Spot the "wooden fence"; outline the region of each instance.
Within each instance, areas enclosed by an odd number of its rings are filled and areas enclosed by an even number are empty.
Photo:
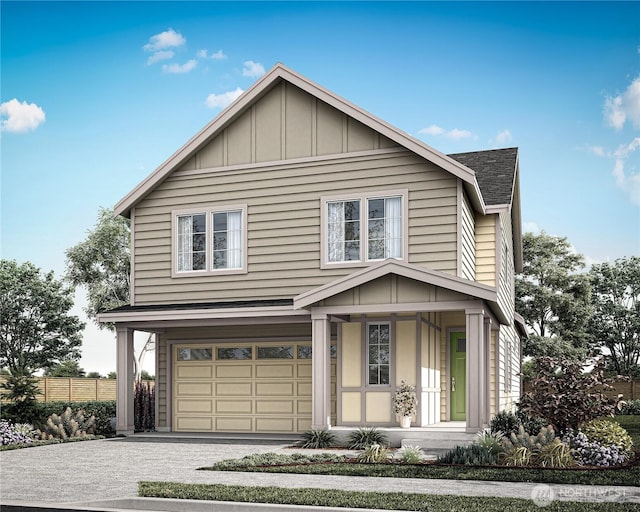
[[[37,396],[37,400],[42,402],[59,401],[99,401],[116,400],[117,394],[116,386],[117,379],[71,378],[38,377],[38,387],[40,392]],[[4,382],[4,378],[0,376],[0,383]],[[150,381],[153,387],[155,381]]]
[[[624,400],[635,400],[640,399],[640,382],[636,380],[631,380],[629,381],[619,381],[614,384],[614,390],[606,390],[605,394],[613,398],[617,397],[621,393]],[[523,387],[523,392],[531,391],[531,383],[525,380]]]

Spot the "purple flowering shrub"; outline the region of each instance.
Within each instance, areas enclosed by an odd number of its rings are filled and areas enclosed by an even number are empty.
[[[26,431],[22,425],[15,425],[6,420],[0,420],[0,433],[1,445],[30,444],[32,441],[31,437],[23,431]]]
[[[584,424],[576,431],[570,430],[566,433],[563,440],[572,450],[577,463],[583,465],[605,467],[620,465],[628,461],[632,454],[632,440],[626,431],[617,424],[603,420],[597,420]]]

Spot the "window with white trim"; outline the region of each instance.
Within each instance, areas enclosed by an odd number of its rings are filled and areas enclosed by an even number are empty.
[[[215,208],[209,208],[201,210],[187,210],[174,212],[174,230],[175,256],[174,271],[176,276],[196,273],[212,273],[229,272],[234,273],[246,271],[246,206],[242,206],[219,209]]]
[[[367,349],[368,385],[389,385],[390,381],[390,323],[369,323],[367,326]]]
[[[213,258],[213,269],[237,269],[242,268],[243,255],[242,250],[242,210],[233,210],[235,211],[212,212],[213,238],[213,246],[212,250]]]
[[[388,195],[348,198],[341,200],[328,199],[325,203],[325,260],[326,264],[345,263],[352,263],[381,260],[390,258],[403,259],[405,254],[404,194],[392,194]]]
[[[206,214],[201,213],[186,215],[179,215],[177,219],[178,230],[177,239],[177,268],[179,272],[188,271],[197,271],[206,269]]]

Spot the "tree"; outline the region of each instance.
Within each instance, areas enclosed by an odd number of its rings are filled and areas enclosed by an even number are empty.
[[[543,232],[538,235],[526,233],[523,238],[523,271],[516,279],[516,309],[524,318],[532,333],[523,345],[523,355],[528,356],[549,356],[582,361],[589,355],[591,338],[587,326],[591,313],[589,280],[587,276],[578,272],[584,268],[583,256],[574,252],[566,238],[549,235]]]
[[[130,282],[130,225],[129,220],[121,216],[116,217],[111,209],[101,208],[98,214],[98,219],[94,229],[89,231],[86,240],[66,250],[67,264],[67,279],[76,286],[84,286],[88,291],[88,305],[85,311],[89,318],[93,319],[99,327],[114,331],[114,325],[99,323],[96,318],[99,313],[129,304]],[[155,338],[153,334],[149,334],[144,347],[134,361],[136,380],[140,379],[141,366],[147,352],[155,349]]]
[[[25,366],[11,370],[5,380],[0,386],[4,390],[0,394],[0,396],[9,402],[3,405],[3,417],[11,420],[15,423],[29,423],[33,422],[37,415],[37,402],[36,397],[40,392],[37,385],[37,380],[33,375],[32,370]]]
[[[77,361],[73,360],[65,360],[46,369],[44,375],[48,377],[85,377],[86,373],[84,369],[80,367]]]
[[[7,368],[14,372],[45,368],[58,361],[69,359],[78,359],[84,325],[77,316],[70,315],[69,311],[73,306],[73,290],[64,286],[62,282],[56,280],[53,272],[44,274],[30,262],[19,265],[14,261],[0,260],[0,367]]]
[[[589,273],[591,280],[594,313],[590,322],[590,329],[596,341],[607,348],[609,352],[605,357],[611,368],[620,375],[640,374],[640,257],[634,257],[617,259],[613,264],[607,263],[593,265]]]
[[[99,379],[103,378],[99,372],[95,371],[92,371],[87,373],[86,377],[92,379]]]

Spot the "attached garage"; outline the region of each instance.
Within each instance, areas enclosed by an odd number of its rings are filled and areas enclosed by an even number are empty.
[[[305,342],[181,344],[173,346],[173,431],[283,433],[303,432],[311,428],[312,396],[312,375],[311,342]],[[332,371],[332,397],[335,397],[335,363],[333,358]]]

